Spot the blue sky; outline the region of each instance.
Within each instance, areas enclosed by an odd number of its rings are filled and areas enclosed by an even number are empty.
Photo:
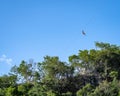
[[[79,50],[95,48],[94,43],[95,41],[111,43],[112,44],[120,45],[120,40],[119,38],[120,34],[119,29],[120,31],[120,1],[118,0],[0,0],[0,56],[0,74],[8,73],[12,65],[19,65],[21,61],[22,60],[29,61],[30,58],[33,58],[35,62],[42,61],[44,56],[48,55],[51,56],[59,56],[61,61],[67,61],[69,56],[73,54],[77,54]],[[86,33],[86,36],[84,36],[80,33],[83,29]]]

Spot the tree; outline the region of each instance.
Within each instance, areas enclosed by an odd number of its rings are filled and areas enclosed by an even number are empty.
[[[15,86],[16,85],[17,77],[14,75],[9,75],[11,76],[5,75],[4,75],[0,77],[0,88],[2,89],[7,88],[11,86]]]
[[[65,89],[66,85],[68,84],[67,80],[69,79],[67,78],[73,77],[74,69],[72,66],[68,66],[66,62],[61,62],[58,57],[54,57],[46,56],[45,58],[44,56],[44,61],[41,63],[40,63],[42,67],[42,68],[44,71],[44,78],[42,79],[42,83],[43,83],[45,87],[46,85],[46,89],[55,91],[59,94],[63,94],[61,92],[64,90],[69,91]]]
[[[97,86],[93,93],[92,92],[90,96],[119,96],[120,88],[119,90],[120,85],[119,81],[115,80],[114,80],[111,82],[109,82],[105,80],[106,81],[104,81],[101,83],[100,84],[98,87]]]
[[[79,50],[78,54],[76,55],[69,56],[69,62],[64,62],[59,60],[59,57],[55,56],[53,57],[49,56],[45,56],[43,61],[38,63],[34,63],[32,59],[28,64],[26,61],[22,61],[19,66],[14,66],[11,68],[11,72],[7,75],[0,76],[0,96],[52,96],[102,96],[120,96],[120,67],[120,47],[115,45],[112,45],[108,43],[98,42],[96,42],[96,49],[84,50]]]
[[[36,75],[35,74],[37,73],[36,69],[35,69],[33,64],[32,63],[28,63],[24,61],[23,60],[17,68],[17,66],[13,66],[11,69],[11,74],[14,74],[19,78],[17,79],[21,82],[27,82],[28,83],[33,82]],[[38,75],[37,74],[37,76],[38,76]]]
[[[6,95],[4,96],[13,96],[17,95],[17,91],[15,87],[10,86],[10,88],[9,86],[6,90]]]
[[[93,92],[94,86],[90,85],[91,84],[86,84],[83,88],[77,91],[77,96],[91,96],[89,95]]]

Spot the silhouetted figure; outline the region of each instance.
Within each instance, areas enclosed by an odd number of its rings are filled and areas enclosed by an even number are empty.
[[[85,30],[82,30],[82,34],[85,35],[87,34],[83,31]]]

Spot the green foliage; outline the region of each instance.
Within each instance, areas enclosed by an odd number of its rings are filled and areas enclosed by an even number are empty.
[[[19,95],[23,95],[27,93],[27,90],[25,85],[23,84],[24,85],[19,85],[18,87],[18,91]]]
[[[95,90],[94,93],[91,94],[91,96],[118,96],[119,94],[120,88],[119,90],[120,84],[117,80],[114,80],[111,82],[104,81],[101,83],[100,84]]]
[[[113,78],[113,79],[117,77],[118,77],[118,72],[116,71],[111,71],[109,75],[111,75],[109,76]]]
[[[77,96],[89,96],[93,91],[94,87],[92,85],[88,84],[86,85],[81,89],[77,91]]]
[[[57,96],[52,90],[48,90],[50,91],[46,92],[47,94],[47,96]]]
[[[76,55],[69,56],[69,62],[64,62],[59,60],[59,57],[55,56],[54,57],[46,56],[45,56],[43,61],[38,63],[33,63],[33,61],[28,63],[26,61],[22,61],[19,66],[13,66],[11,69],[11,74],[7,75],[0,76],[0,96],[120,96],[120,47],[115,45],[112,45],[108,43],[98,42],[96,42],[96,49],[86,50],[79,50],[79,53]]]
[[[0,88],[3,88],[1,89],[6,88],[7,88],[11,86],[14,86],[16,84],[17,78],[15,75],[9,75],[11,76],[5,75],[4,75],[0,77]]]
[[[16,87],[11,87],[11,86],[7,88],[6,91],[6,95],[4,96],[13,96],[17,95],[17,92]]]
[[[28,95],[31,96],[47,96],[46,90],[47,91],[46,87],[40,84],[37,83],[29,90]]]
[[[73,96],[71,92],[66,92],[68,93],[62,93],[62,96]]]
[[[1,89],[0,87],[0,96],[5,96],[5,89]]]

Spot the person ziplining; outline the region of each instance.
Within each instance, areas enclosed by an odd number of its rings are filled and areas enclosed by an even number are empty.
[[[87,18],[89,19],[86,24],[82,27],[82,32],[81,30],[82,35],[86,36],[86,31],[85,31],[89,24],[92,24],[90,23],[94,21],[94,17],[92,16],[91,18]],[[83,31],[83,29],[84,29],[84,30]]]
[[[82,34],[85,35],[87,34],[83,31],[85,30],[82,30]]]

